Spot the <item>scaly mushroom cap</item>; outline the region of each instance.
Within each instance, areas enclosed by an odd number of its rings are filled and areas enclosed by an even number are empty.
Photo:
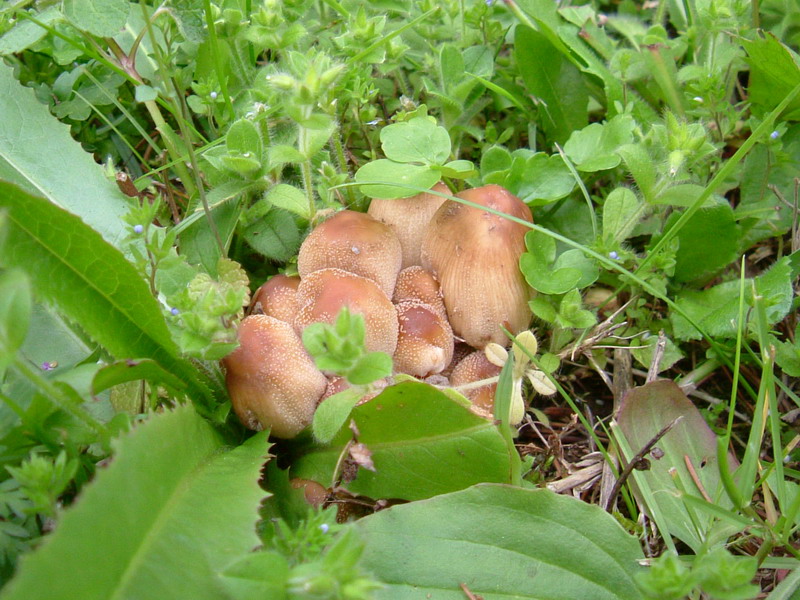
[[[264,315],[251,315],[242,320],[238,330],[240,346],[222,361],[226,371],[226,382],[234,410],[244,425],[248,428],[258,430],[270,428],[273,435],[282,438],[292,438],[310,424],[318,401],[327,386],[327,379],[317,368],[291,325],[272,317]]]
[[[368,210],[369,215],[392,228],[399,239],[402,247],[402,268],[420,264],[420,251],[426,228],[433,215],[446,199],[438,195],[426,192],[408,198],[388,199],[373,199]],[[450,194],[449,188],[444,183],[440,182],[433,187],[432,191]]]
[[[396,349],[398,336],[398,322],[396,310],[387,296],[372,280],[335,268],[329,268],[316,271],[303,278],[298,288],[298,313],[294,323],[296,330],[301,333],[309,325],[317,322],[334,323],[339,312],[346,305],[352,313],[361,314],[364,318],[366,331],[365,344],[368,351],[380,351],[392,355]]]
[[[446,318],[446,311],[439,284],[434,276],[420,266],[412,266],[404,269],[398,274],[397,282],[393,298],[395,305],[407,300],[418,300],[439,310]]]
[[[439,280],[449,320],[455,334],[479,350],[492,341],[507,347],[509,341],[500,327],[504,326],[515,334],[527,328],[532,315],[528,305],[531,292],[518,266],[519,258],[525,251],[524,236],[528,230],[525,226],[485,211],[448,200],[437,211],[428,227],[422,249],[422,266],[432,272]],[[531,211],[522,201],[500,186],[489,185],[460,192],[458,197],[527,221],[532,221]]]
[[[468,355],[456,365],[450,376],[450,380],[452,387],[456,388],[460,386],[498,376],[502,369],[488,361],[483,351],[479,350]],[[494,409],[494,397],[498,383],[492,383],[483,386],[462,392],[472,403],[482,415],[492,417]]]
[[[258,288],[254,295],[250,305],[250,314],[264,314],[278,319],[287,323],[293,323],[297,310],[297,288],[300,282],[300,278],[296,276],[288,276],[279,274],[272,277]]]
[[[300,247],[298,257],[298,269],[301,280],[316,271],[328,268],[337,268],[375,281],[388,297],[392,296],[397,275],[401,268],[402,254],[400,242],[394,232],[386,225],[363,213],[346,210],[338,213],[314,229]]]
[[[399,334],[397,348],[393,356],[394,372],[407,374],[420,378],[439,373],[445,369],[452,359],[454,343],[452,329],[442,313],[429,305],[418,300],[406,300],[396,305],[399,322]]]

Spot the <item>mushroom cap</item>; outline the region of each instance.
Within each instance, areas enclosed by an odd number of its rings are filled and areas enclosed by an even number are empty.
[[[450,376],[451,386],[457,387],[499,375],[502,369],[488,361],[483,351],[479,350],[466,356],[455,366]],[[482,414],[493,415],[494,407],[494,397],[498,383],[492,383],[483,386],[462,392]]]
[[[273,435],[282,438],[292,438],[310,424],[318,401],[327,386],[327,379],[317,368],[291,325],[273,317],[262,315],[251,315],[242,320],[238,330],[240,346],[222,361],[226,371],[226,382],[234,410],[244,425],[248,428],[258,430],[270,428]]]
[[[397,275],[401,268],[402,254],[400,242],[392,229],[367,214],[349,210],[345,210],[338,213],[315,228],[301,245],[298,256],[298,271],[301,279],[316,271],[328,268],[337,268],[375,281],[388,297],[392,296]]]
[[[399,334],[397,348],[393,356],[394,370],[398,373],[404,373],[421,378],[442,372],[452,359],[454,344],[452,329],[443,314],[435,308],[418,300],[406,300],[396,305],[399,323]]]
[[[407,300],[418,300],[439,310],[446,316],[445,307],[439,284],[433,274],[417,265],[405,268],[398,274],[397,282],[394,293],[393,301],[396,305]]]
[[[368,214],[393,229],[400,241],[402,248],[402,268],[420,264],[420,251],[426,228],[431,218],[446,198],[428,192],[424,192],[408,198],[390,199],[373,199],[368,210]],[[446,184],[439,182],[431,190],[450,195],[450,191]]]
[[[490,341],[506,346],[510,342],[501,329],[502,324],[514,334],[526,329],[532,316],[528,303],[532,293],[518,266],[520,256],[525,252],[524,236],[528,230],[525,226],[485,211],[448,200],[437,211],[428,227],[422,249],[422,266],[432,272],[439,280],[449,320],[455,334],[475,348],[483,348]],[[458,193],[458,197],[527,221],[532,221],[530,209],[519,199],[500,186],[489,185]]]
[[[333,324],[341,309],[347,306],[352,313],[360,314],[364,317],[366,334],[365,344],[368,351],[380,351],[392,355],[396,349],[398,336],[398,320],[395,308],[387,296],[374,281],[336,268],[328,268],[316,271],[303,278],[298,288],[298,313],[294,323],[296,330],[301,333],[308,325],[318,322]]]
[[[300,278],[296,276],[288,276],[279,274],[272,277],[258,288],[254,295],[249,308],[250,314],[263,314],[274,317],[280,320],[292,324],[297,312],[297,288],[300,282]]]

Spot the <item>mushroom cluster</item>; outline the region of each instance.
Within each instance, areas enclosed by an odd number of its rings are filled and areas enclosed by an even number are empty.
[[[367,351],[383,351],[393,357],[394,371],[420,378],[449,375],[452,385],[463,385],[497,375],[499,368],[485,360],[483,349],[490,343],[508,346],[504,328],[515,334],[528,328],[530,291],[518,267],[527,227],[497,213],[503,213],[531,223],[531,211],[520,199],[495,184],[458,193],[470,205],[449,200],[434,192],[403,199],[373,199],[367,214],[344,209],[315,228],[301,245],[298,257],[298,276],[275,275],[257,290],[239,330],[240,347],[222,361],[234,410],[246,426],[258,430],[269,426],[276,437],[291,438],[310,424],[318,402],[328,396],[329,378],[317,369],[301,342],[302,331],[313,322],[333,323],[343,306],[364,317]],[[491,416],[494,386],[478,386],[465,392],[478,411]],[[449,189],[440,182],[431,191],[446,195]]]

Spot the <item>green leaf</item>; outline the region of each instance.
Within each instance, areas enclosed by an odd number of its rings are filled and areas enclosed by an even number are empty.
[[[603,204],[603,235],[604,239],[618,243],[624,241],[632,232],[644,213],[645,206],[629,188],[617,188],[610,193]]]
[[[353,367],[347,372],[347,379],[352,383],[358,385],[366,385],[373,382],[391,375],[392,369],[392,357],[385,353],[381,352],[371,352],[360,357]]]
[[[107,389],[120,384],[132,381],[146,380],[152,383],[163,385],[174,392],[180,393],[186,389],[186,384],[180,379],[163,368],[157,362],[147,359],[141,360],[129,360],[117,362],[100,368],[95,375],[92,381],[91,391],[92,395],[96,395]]]
[[[212,276],[216,274],[216,266],[222,255],[219,245],[206,216],[201,213],[199,218],[180,233],[180,246],[182,253],[190,264],[201,265],[204,270]],[[241,212],[240,197],[234,197],[233,201],[227,201],[211,209],[210,214],[215,224],[223,246],[227,248],[231,241]]]
[[[515,32],[515,40],[514,55],[517,67],[528,91],[542,102],[541,111],[543,128],[558,143],[563,144],[573,131],[582,129],[588,123],[588,95],[580,71],[551,42],[545,35],[523,25],[517,25]]]
[[[594,123],[578,131],[572,133],[564,146],[564,151],[573,162],[578,170],[586,172],[592,172],[614,168],[620,164],[621,160],[619,149],[633,142],[633,130],[636,124],[630,116],[619,114],[604,124]]]
[[[155,101],[158,96],[157,90],[149,86],[145,85],[138,85],[135,89],[135,98],[137,102],[142,102]]]
[[[271,211],[245,229],[244,236],[250,246],[264,256],[277,261],[285,262],[290,260],[296,253],[300,245],[300,232],[291,214],[282,210],[277,209]]]
[[[538,291],[547,294],[562,294],[574,289],[588,286],[596,280],[599,274],[598,267],[578,249],[568,250],[556,258],[556,245],[555,240],[544,232],[530,231],[525,235],[525,242],[528,251],[520,257],[520,268],[530,286]]]
[[[154,597],[206,599],[222,597],[214,584],[215,576],[237,555],[244,554],[260,543],[255,527],[260,503],[265,494],[257,484],[268,447],[265,433],[254,436],[243,445],[231,450],[209,424],[186,405],[175,410],[157,414],[115,443],[116,455],[109,468],[98,471],[96,479],[84,489],[76,504],[65,512],[57,528],[38,550],[24,559],[18,573],[1,594],[3,600],[29,599],[33,598],[99,600]]]
[[[366,544],[361,565],[383,581],[386,587],[374,593],[377,600],[432,597],[438,600],[463,600],[466,590],[487,600],[555,598],[605,600],[640,599],[641,595],[634,580],[635,575],[643,570],[636,562],[644,557],[636,538],[625,532],[615,519],[596,506],[542,489],[531,490],[499,485],[481,485],[421,502],[395,506],[360,520],[354,526]]]
[[[739,229],[736,223],[733,210],[727,202],[721,202],[715,206],[699,210],[684,225],[677,235],[680,244],[676,256],[674,280],[680,282],[701,281],[709,277],[736,259],[738,253]],[[668,220],[665,229],[669,229],[680,215],[674,212],[672,218]],[[709,243],[709,232],[713,232],[713,243]]]
[[[64,0],[63,7],[64,15],[79,29],[100,37],[115,37],[126,24],[131,5],[125,0]]]
[[[430,385],[418,382],[404,382],[390,387],[370,401],[355,408],[351,415],[360,433],[358,441],[366,446],[371,453],[376,472],[359,468],[355,480],[341,484],[350,492],[376,498],[399,498],[415,500],[464,488],[479,482],[511,482],[513,463],[519,460],[516,452],[512,457],[501,434],[493,423],[471,412],[465,400],[456,401]],[[319,481],[330,481],[342,451],[351,436],[350,430],[342,430],[331,445],[308,447],[293,465],[290,476]]]
[[[447,130],[439,126],[428,117],[416,117],[409,120],[393,124],[383,128],[380,135],[383,150],[387,158],[393,161],[401,163],[421,163],[425,165],[443,165],[450,154],[451,144]]]
[[[276,207],[293,213],[305,219],[309,219],[309,203],[308,199],[303,191],[293,186],[286,184],[278,184],[269,190],[265,198],[267,202]]]
[[[117,247],[128,234],[123,218],[127,211],[127,200],[112,180],[106,178],[101,168],[70,135],[69,127],[58,122],[36,98],[33,89],[20,85],[14,77],[12,68],[0,62],[0,175],[0,179],[14,183],[32,194],[45,197],[53,203],[79,216],[109,242]]]
[[[231,155],[254,159],[259,162],[262,154],[262,144],[260,135],[256,127],[252,121],[243,118],[234,122],[231,126],[226,136],[226,148]]]
[[[362,390],[354,388],[348,388],[323,400],[319,405],[313,416],[312,431],[315,439],[324,444],[329,443],[345,424],[353,408],[362,396]]]
[[[355,178],[356,182],[362,183],[361,190],[365,195],[375,198],[400,198],[409,197],[432,188],[440,180],[440,172],[428,166],[401,163],[385,159],[381,159],[364,164],[356,173]],[[388,185],[375,185],[375,182],[386,182]],[[399,184],[394,186],[389,184]]]
[[[25,269],[40,297],[57,304],[64,314],[78,322],[85,331],[117,358],[151,358],[188,384],[196,401],[213,402],[213,397],[192,364],[177,357],[177,350],[171,338],[159,305],[136,270],[121,254],[75,216],[42,199],[31,196],[12,185],[0,181],[0,208],[7,208],[7,233],[5,242],[0,249],[0,261],[4,266]]]
[[[763,39],[749,40],[740,40],[748,55],[750,67],[748,90],[748,98],[751,104],[755,108],[754,113],[761,116],[777,107],[781,100],[787,96],[800,81],[800,66],[798,66],[798,56],[789,48],[778,40],[774,35],[767,33]],[[800,120],[800,100],[795,99],[787,108],[782,117],[788,120]]]
[[[692,518],[680,497],[675,478],[679,481],[683,491],[694,496],[701,495],[685,462],[690,461],[701,483],[714,502],[723,507],[730,507],[728,497],[723,493],[719,475],[716,438],[701,414],[675,383],[670,380],[660,380],[632,390],[623,399],[617,419],[631,452],[636,453],[663,428],[677,418],[682,418],[656,445],[664,452],[660,459],[650,458],[650,469],[643,471],[634,470],[635,481],[645,483],[652,494],[648,496],[657,504],[655,508],[664,516],[669,532],[697,551],[703,546],[705,537],[713,520],[711,515],[695,510]],[[735,459],[729,457],[731,471],[736,469]],[[696,529],[694,522],[699,523],[700,531]]]
[[[475,176],[478,172],[472,162],[467,160],[455,160],[447,163],[441,167],[441,173],[443,177],[462,179],[464,179]]]
[[[221,575],[221,584],[231,600],[282,600],[286,598],[286,590],[289,578],[289,566],[285,557],[277,552],[265,551],[261,551],[253,553],[249,553],[226,568]]]
[[[537,153],[525,159],[520,156],[515,156],[508,176],[504,184],[509,190],[531,206],[539,206],[548,204],[570,194],[575,187],[576,181],[562,157],[558,154],[550,156],[544,153]]]
[[[28,19],[20,18],[12,28],[4,33],[0,38],[0,55],[6,55],[19,53],[27,49],[47,35],[47,30],[36,23]],[[36,14],[36,19],[45,25],[53,26],[57,21],[63,21],[62,14],[57,6],[51,6]]]
[[[28,278],[22,270],[13,269],[0,273],[0,373],[14,358],[17,352],[23,346],[30,323],[32,308],[32,295]]]

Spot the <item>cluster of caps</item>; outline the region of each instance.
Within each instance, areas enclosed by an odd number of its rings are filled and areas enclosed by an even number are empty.
[[[318,403],[341,389],[342,381],[332,381],[317,368],[300,341],[303,329],[314,322],[333,323],[343,306],[364,317],[367,351],[382,351],[393,357],[394,371],[423,379],[431,376],[448,377],[453,387],[496,376],[501,368],[487,360],[484,350],[489,344],[509,345],[505,329],[515,334],[528,328],[530,290],[517,267],[527,229],[520,221],[532,222],[530,210],[522,201],[500,186],[491,185],[459,192],[460,203],[446,198],[450,190],[440,182],[429,192],[402,199],[374,199],[367,214],[344,209],[314,229],[301,246],[298,257],[298,276],[276,275],[259,288],[239,329],[240,347],[223,361],[234,410],[245,425],[256,430],[268,427],[277,437],[292,437],[309,424]],[[494,392],[490,385],[473,389],[467,395],[490,417]]]

